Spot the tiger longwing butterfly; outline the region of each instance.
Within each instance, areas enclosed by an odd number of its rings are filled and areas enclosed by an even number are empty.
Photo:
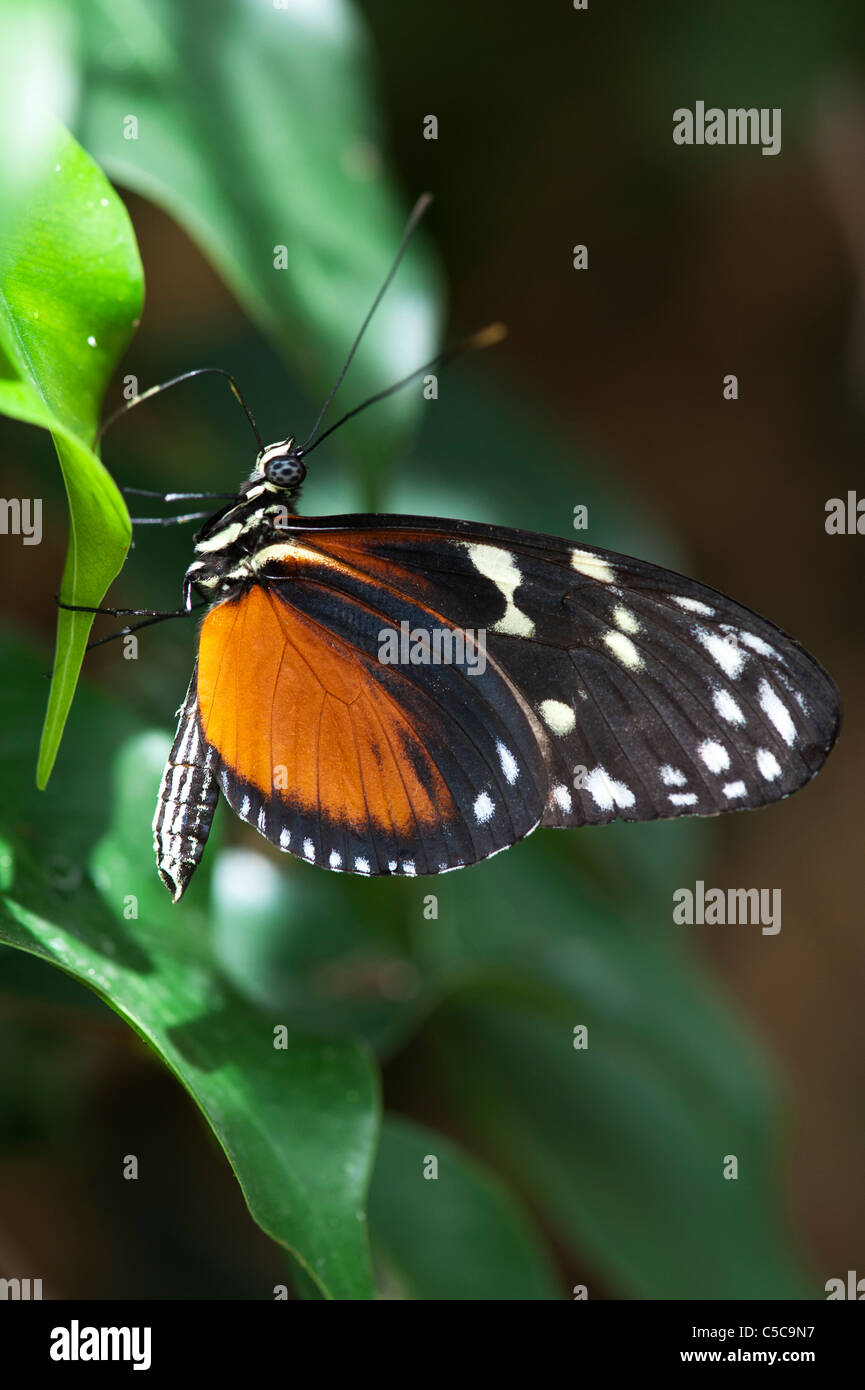
[[[537,829],[649,820],[754,808],[785,798],[816,775],[836,739],[840,718],[839,692],[819,663],[779,628],[715,590],[644,561],[529,531],[401,514],[298,517],[296,510],[308,455],[334,427],[304,444],[291,437],[260,449],[252,474],[199,532],[184,583],[184,611],[192,610],[194,593],[206,604],[193,674],[161,785],[153,827],[158,871],[177,902],[201,859],[220,791],[237,815],[279,848],[326,869],[367,875],[430,875],[476,864]],[[410,659],[383,661],[383,636],[409,631]],[[426,199],[416,206],[393,265],[363,326],[389,283]],[[446,635],[450,660],[429,660]]]

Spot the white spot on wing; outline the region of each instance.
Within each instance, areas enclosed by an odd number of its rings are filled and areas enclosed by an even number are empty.
[[[787,708],[765,679],[760,682],[758,694],[761,707],[784,741],[789,745],[793,743],[796,737],[796,730],[793,721]]]
[[[491,545],[467,543],[466,548],[472,563],[481,574],[493,582],[505,598],[506,606],[505,613],[493,626],[493,630],[509,635],[524,637],[530,637],[534,631],[534,622],[516,606],[513,596],[523,577],[514,557],[508,550]]]
[[[576,716],[574,710],[563,702],[553,699],[544,699],[539,706],[539,711],[544,721],[555,734],[563,736],[570,732],[576,725]]]
[[[698,799],[697,794],[690,792],[686,793],[671,793],[668,800],[674,805],[683,806],[696,804]]]
[[[340,853],[335,850],[331,850],[329,857],[329,867],[335,870],[340,868],[342,864],[342,857]]]
[[[643,665],[643,660],[631,639],[623,633],[615,630],[609,630],[604,636],[604,642],[618,659],[626,666],[631,669],[640,669]]]
[[[622,605],[617,605],[613,611],[613,619],[617,626],[624,632],[633,634],[641,631],[641,625],[633,613]]]
[[[712,740],[706,740],[698,748],[699,755],[709,771],[717,774],[727,770],[730,765],[730,757],[726,748],[719,743]]]
[[[618,808],[627,808],[635,805],[635,797],[632,791],[624,784],[610,779],[610,783],[613,793],[614,800]]]
[[[514,756],[506,746],[500,740],[497,743],[497,750],[502,770],[509,784],[512,785],[517,779],[519,771],[518,765]]]
[[[773,753],[769,749],[761,748],[757,750],[756,757],[757,765],[761,774],[766,780],[771,781],[777,778],[781,773],[781,766]]]
[[[706,616],[713,616],[715,611],[713,608],[700,601],[689,597],[672,595],[671,597],[673,602],[683,609]]]
[[[303,854],[306,859],[313,862],[315,858],[315,848],[311,838],[305,838],[303,842]]]
[[[745,715],[736,701],[726,689],[720,688],[713,693],[713,700],[717,713],[728,722],[738,725],[745,724]]]
[[[607,775],[603,768],[597,768],[586,776],[586,788],[599,808],[610,811],[613,807],[614,802]]]
[[[631,807],[635,801],[634,795],[627,786],[610,778],[605,769],[599,766],[586,776],[586,788],[600,809],[611,810],[614,805],[620,808]]]
[[[359,856],[355,858],[354,865],[356,871],[362,874],[370,874],[370,864],[367,858]]]
[[[593,579],[606,583],[613,583],[614,573],[610,566],[598,556],[587,551],[579,549],[573,549],[571,557],[571,564],[574,569]]]
[[[555,785],[552,790],[552,800],[562,811],[568,813],[572,811],[572,800],[571,795],[567,787],[563,785]]]
[[[660,776],[665,785],[672,786],[680,786],[685,784],[687,780],[686,776],[681,770],[674,768],[670,765],[663,765],[660,769]]]
[[[721,636],[707,629],[698,627],[696,631],[696,635],[713,659],[729,677],[735,678],[740,674],[744,664],[745,657],[734,641],[729,638]]]
[[[783,669],[780,668],[772,673],[784,686],[793,697],[803,713],[807,715],[809,712],[808,706],[801,691],[795,687]],[[783,664],[783,658],[779,657],[779,661]]]
[[[480,824],[483,824],[490,820],[495,810],[495,806],[487,792],[481,792],[475,800],[473,808],[476,821]]]
[[[765,656],[772,656],[780,659],[780,655],[776,649],[755,634],[740,630],[739,635],[740,640],[747,646],[760,655]]]
[[[741,779],[737,781],[725,784],[723,788],[724,795],[729,799],[734,799],[743,797],[747,795],[747,791],[745,783]]]
[[[405,860],[402,865],[402,872],[409,876],[416,876],[416,867],[414,861],[410,860]]]
[[[248,816],[251,808],[251,802],[249,796],[244,796],[241,804],[240,813],[241,818],[244,818]]]
[[[280,848],[284,850],[288,848],[290,844],[290,838],[291,840],[290,831],[286,828],[282,828],[280,832],[279,842]]]

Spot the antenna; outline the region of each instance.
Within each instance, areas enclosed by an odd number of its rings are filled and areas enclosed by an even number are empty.
[[[495,323],[479,331],[444,351],[389,387],[380,391],[349,411],[311,443],[301,451],[304,456],[313,450],[331,434],[352,418],[371,405],[391,395],[424,373],[470,351],[482,349],[495,345],[507,336],[507,327],[501,323]]]
[[[226,370],[216,367],[203,367],[188,371],[166,382],[150,388],[124,404],[111,414],[101,426],[94,440],[94,448],[98,445],[108,428],[129,411],[148,399],[194,377],[206,374],[217,374],[227,379],[233,394],[245,413],[261,452],[265,447],[251,411],[243,397],[233,376]]]
[[[417,200],[408,219],[396,254],[389,270],[353,342],[337,378],[319,413],[314,425],[306,441],[298,452],[302,453],[313,447],[311,443],[342,382],[366,330],[376,310],[394,277],[412,235],[418,224],[432,203],[432,195],[425,193]]]

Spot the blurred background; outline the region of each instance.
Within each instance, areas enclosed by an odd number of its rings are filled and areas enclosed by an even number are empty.
[[[561,1297],[585,1283],[591,1297],[820,1296],[826,1280],[865,1267],[861,851],[863,537],[826,534],[826,501],[861,487],[865,397],[865,32],[853,1],[729,4],[710,14],[680,0],[636,8],[509,7],[473,0],[452,11],[368,0],[320,6],[320,25],[351,21],[373,115],[344,156],[356,199],[386,178],[391,202],[343,320],[347,347],[417,194],[436,194],[412,270],[448,337],[501,318],[510,330],[504,346],[441,374],[438,397],[347,429],[316,455],[303,503],[308,514],[377,508],[480,519],[570,536],[575,505],[589,507],[585,541],[665,563],[731,594],[795,635],[836,678],[847,714],[840,744],[818,779],[797,797],[763,812],[702,822],[538,835],[484,867],[431,884],[352,883],[279,856],[226,813],[206,901],[216,960],[243,995],[316,1033],[365,1038],[381,1060],[386,1111],[436,1132],[511,1195]],[[43,1272],[46,1297],[261,1297],[286,1274],[283,1254],[252,1222],[223,1155],[180,1086],[107,1007],[42,963],[4,949],[0,986],[0,1270]],[[236,374],[267,439],[308,428],[320,400],[302,366],[306,343],[278,344],[186,227],[131,177],[123,187],[146,269],[146,311],[105,407],[119,403],[124,372],[146,386],[197,365],[222,365]],[[300,119],[228,43],[247,6],[189,6],[183,33],[159,5],[149,20],[116,20],[136,52],[171,48],[171,73],[209,113],[225,179],[279,177],[251,162],[238,132]],[[232,488],[254,462],[245,420],[219,382],[193,382],[132,413],[106,437],[102,458],[121,485]],[[449,1250],[421,1271],[401,1242],[423,1231],[425,1190],[401,1186],[396,1143],[370,1209],[379,1286],[386,1297],[527,1297],[495,1243],[465,1250],[456,1197]],[[45,500],[45,542],[29,549],[3,540],[3,596],[10,629],[49,661],[67,527],[62,487],[46,435],[0,420],[0,494],[20,495],[25,474]],[[110,646],[88,658],[84,680],[146,727],[167,733],[190,676],[194,632],[182,621],[143,634],[137,664]],[[94,89],[117,84],[119,106],[136,110],[135,70],[92,38],[106,19],[99,7],[66,7],[69,123],[86,148],[115,175]],[[782,152],[673,145],[671,113],[696,104],[782,108]],[[174,606],[191,549],[190,528],[142,528],[111,600],[119,605]],[[694,884],[782,888],[783,928],[672,926],[672,891]],[[106,1174],[116,1152],[147,1152],[150,1182],[117,1186]],[[329,169],[296,167],[278,195],[300,207]],[[414,366],[423,334],[391,343],[391,377]],[[321,39],[293,0],[298,57]],[[719,1177],[727,1153],[740,1155],[739,1191]],[[585,1062],[570,1041],[579,1023],[591,1029]],[[364,372],[342,390],[345,409],[363,394]],[[208,63],[234,80],[203,88]],[[427,891],[438,893],[438,919],[422,915]],[[738,376],[739,400],[723,399],[726,374]],[[572,268],[575,244],[588,247],[588,269]]]

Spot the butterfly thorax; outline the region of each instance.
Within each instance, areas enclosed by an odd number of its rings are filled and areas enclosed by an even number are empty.
[[[296,503],[299,489],[289,490],[262,479],[259,471],[241,486],[237,499],[210,517],[195,537],[195,557],[187,569],[183,585],[184,605],[189,609],[193,588],[203,598],[213,601],[230,598],[255,578],[257,564],[263,552],[273,545],[286,543],[286,528],[296,515]]]

